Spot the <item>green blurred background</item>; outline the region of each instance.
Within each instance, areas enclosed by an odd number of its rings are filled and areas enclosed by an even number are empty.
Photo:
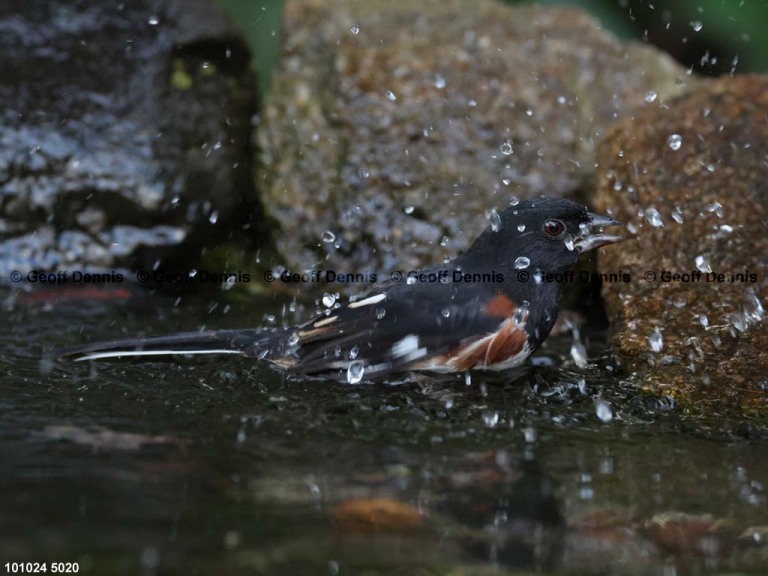
[[[592,14],[608,29],[623,38],[632,38],[651,43],[666,51],[683,64],[701,74],[714,75],[766,71],[768,58],[768,0],[539,0],[538,4],[577,6]],[[254,53],[254,65],[259,76],[259,84],[262,91],[268,86],[270,73],[276,61],[278,52],[282,10],[285,0],[220,0],[231,13],[246,35]],[[508,4],[528,3],[521,0],[506,0]],[[468,7],[474,0],[467,0]]]

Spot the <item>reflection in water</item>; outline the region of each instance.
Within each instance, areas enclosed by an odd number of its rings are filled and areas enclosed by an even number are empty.
[[[765,512],[768,462],[763,444],[720,440],[724,435],[699,422],[695,435],[677,420],[674,406],[640,396],[600,354],[599,335],[588,335],[590,366],[581,370],[570,356],[571,337],[552,338],[536,367],[501,376],[474,375],[467,386],[463,377],[394,385],[354,387],[317,381],[292,381],[244,359],[178,359],[163,362],[61,363],[52,360],[52,347],[79,341],[81,330],[96,338],[191,329],[203,324],[224,328],[260,324],[264,309],[232,301],[220,306],[188,301],[175,308],[163,299],[140,302],[39,303],[11,307],[0,330],[0,483],[4,515],[0,516],[0,547],[5,558],[77,561],[95,573],[187,573],[393,574],[672,574],[732,572],[764,573],[768,558]],[[599,401],[610,405],[611,418],[600,417]]]

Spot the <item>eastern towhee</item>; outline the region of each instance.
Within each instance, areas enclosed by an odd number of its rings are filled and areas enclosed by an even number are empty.
[[[564,199],[543,197],[519,203],[493,216],[491,223],[463,255],[442,266],[424,269],[417,274],[409,274],[400,282],[388,282],[297,327],[194,332],[81,345],[61,352],[85,360],[130,356],[235,353],[263,360],[299,375],[323,376],[352,383],[387,377],[411,371],[461,372],[476,369],[501,370],[519,366],[538,348],[550,332],[558,314],[560,294],[559,277],[578,261],[580,254],[622,239],[602,232],[601,227],[620,224],[612,218],[590,213],[585,206]]]

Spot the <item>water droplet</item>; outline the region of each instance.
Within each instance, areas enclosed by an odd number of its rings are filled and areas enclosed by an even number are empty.
[[[510,141],[504,141],[500,146],[500,150],[503,155],[508,156],[512,154],[513,154],[513,147]]]
[[[700,272],[705,273],[711,273],[712,269],[708,259],[702,255],[698,255],[695,259],[695,263],[696,267]]]
[[[322,298],[322,303],[325,307],[329,308],[333,306],[336,301],[336,296],[332,294],[328,293],[325,293]]]
[[[406,284],[411,285],[415,284],[417,281],[416,277],[412,275],[408,275],[406,279]]]
[[[602,422],[606,423],[611,422],[613,418],[613,414],[612,409],[610,404],[604,400],[599,399],[595,401],[595,412],[598,419]]]
[[[690,25],[696,33],[697,32],[701,31],[703,27],[703,23],[700,21],[693,21],[689,23],[691,24]]]
[[[464,378],[466,387],[467,386],[470,386],[472,382],[471,373],[469,372],[465,372]]]
[[[682,144],[682,136],[679,134],[673,134],[668,137],[667,142],[668,146],[673,150],[676,151],[680,149]]]
[[[159,24],[160,20],[158,16],[154,14],[150,15],[147,21],[147,23],[151,26],[156,26]]]
[[[575,248],[574,241],[573,237],[569,234],[564,238],[564,243],[566,247],[569,251],[573,251]]]
[[[349,354],[348,352],[349,359],[353,360],[356,359],[359,353],[359,348],[358,346],[354,346],[354,347],[350,349]]]
[[[415,207],[413,206],[406,206],[403,210],[405,214],[410,215],[414,213]]]
[[[575,364],[582,369],[587,368],[588,364],[588,356],[584,345],[579,338],[578,332],[574,335],[574,339],[571,346],[570,351],[571,356]]]
[[[498,412],[494,411],[485,411],[482,415],[482,419],[486,427],[493,428],[497,426],[499,421],[499,416]]]
[[[732,313],[728,315],[728,318],[733,325],[738,331],[743,332],[747,330],[749,323],[745,317],[743,313]]]
[[[529,258],[524,256],[519,256],[521,257],[516,258],[514,265],[515,269],[524,269],[529,267],[530,265],[530,260]]]
[[[501,227],[501,220],[500,216],[498,212],[494,207],[488,212],[488,218],[490,222],[490,227],[493,232],[498,232]]]
[[[672,211],[671,216],[677,223],[681,224],[684,222],[682,212],[678,209],[680,208],[675,208],[673,212]]]
[[[660,214],[655,208],[651,208],[645,211],[645,218],[648,223],[655,227],[663,227],[664,225]]]
[[[287,342],[290,347],[296,346],[298,343],[300,338],[297,332],[293,332],[290,336]]]
[[[707,210],[711,213],[715,213],[719,218],[723,218],[723,208],[721,203],[716,201],[711,204],[707,206]]]
[[[747,295],[747,301],[744,308],[745,313],[749,319],[756,322],[762,320],[765,314],[765,312],[761,302],[755,293],[753,291]]]
[[[705,314],[701,314],[697,317],[701,325],[706,328],[709,324],[709,322],[708,318]]]
[[[381,307],[377,307],[375,311],[377,321],[378,320],[380,320],[384,318],[386,314],[386,310],[385,309]]]
[[[654,102],[657,98],[657,94],[654,90],[650,90],[646,92],[644,96],[644,100],[646,103],[650,103]]]
[[[352,25],[350,28],[351,33],[352,33],[356,35],[360,32],[360,29],[358,25]]]
[[[347,371],[347,380],[349,384],[355,384],[359,383],[362,379],[365,371],[365,367],[363,363],[358,361],[355,361],[350,364]]]
[[[511,197],[509,202],[511,206],[515,206],[519,204],[520,201],[518,197],[513,195]]]
[[[331,243],[335,241],[336,237],[334,233],[329,230],[324,232],[323,231],[321,238],[324,243]]]
[[[435,87],[442,90],[446,87],[446,81],[442,76],[438,74],[435,78]]]
[[[385,93],[386,97],[391,101],[393,101],[393,102],[397,100],[397,96],[391,90],[387,90]]]
[[[566,96],[560,95],[557,98],[557,100],[558,104],[563,105],[567,102]]]
[[[588,395],[587,385],[586,381],[583,378],[578,381],[577,386],[578,390],[581,395],[586,396]]]
[[[516,326],[523,326],[527,319],[528,311],[525,306],[520,306],[522,307],[517,308],[513,314],[512,318],[513,322]]]
[[[535,428],[531,427],[526,427],[521,430],[524,436],[525,442],[532,443],[536,441],[537,437],[537,433]]]
[[[662,334],[658,328],[655,328],[654,330],[648,338],[648,342],[650,347],[653,352],[657,353],[661,351],[663,347],[663,338]]]
[[[544,275],[542,272],[538,271],[534,273],[533,277],[536,284],[542,284],[544,280]]]
[[[520,232],[524,232],[526,228],[525,224],[520,224],[517,226],[517,230]]]

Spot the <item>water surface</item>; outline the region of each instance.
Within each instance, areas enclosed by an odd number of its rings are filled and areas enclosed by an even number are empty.
[[[548,364],[493,378],[474,375],[468,386],[463,378],[372,386],[289,380],[265,365],[230,356],[145,362],[129,360],[80,363],[55,361],[53,347],[93,340],[194,329],[244,327],[293,319],[286,299],[240,299],[228,294],[213,299],[146,296],[100,300],[7,294],[0,333],[0,553],[2,561],[78,561],[81,574],[660,574],[768,574],[767,517],[768,451],[763,443],[707,429],[710,424],[684,422],[673,403],[643,397],[616,364],[601,355],[602,334],[587,330],[590,365],[580,370],[570,358],[571,335],[552,337],[536,362]]]

